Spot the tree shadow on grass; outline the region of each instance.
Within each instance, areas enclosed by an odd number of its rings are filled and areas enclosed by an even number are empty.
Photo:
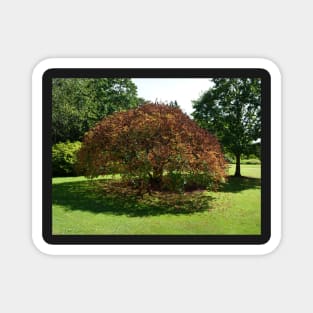
[[[249,189],[260,189],[261,187],[261,179],[259,178],[245,177],[243,176],[241,177],[230,176],[227,178],[227,182],[222,185],[219,189],[219,191],[224,192],[235,193],[243,191]]]
[[[126,215],[131,217],[150,216],[155,216],[165,214],[191,214],[210,210],[212,197],[202,191],[198,191],[182,194],[159,192],[153,192],[152,196],[146,195],[142,198],[122,192],[122,190],[118,190],[114,193],[108,191],[104,186],[113,183],[108,180],[99,180],[95,181],[84,181],[53,184],[52,191],[52,204],[64,206],[68,210],[73,210],[87,211],[95,213],[105,213],[117,215]]]

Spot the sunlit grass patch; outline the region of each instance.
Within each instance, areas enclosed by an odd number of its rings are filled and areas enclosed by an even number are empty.
[[[115,188],[119,183],[119,178],[107,176],[91,181],[83,177],[53,178],[53,234],[60,234],[260,234],[260,165],[242,165],[242,178],[229,177],[226,183],[217,191],[200,190],[181,194],[167,192],[153,191],[152,195],[146,194],[142,197]],[[234,167],[230,167],[230,173],[234,172]]]

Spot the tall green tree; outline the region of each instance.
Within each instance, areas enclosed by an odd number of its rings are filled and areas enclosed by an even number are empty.
[[[126,78],[58,78],[53,79],[52,96],[52,135],[53,143],[60,142],[82,140],[83,135],[102,118],[116,111],[124,110],[138,106],[141,101],[137,96],[137,87],[130,79]]]
[[[261,135],[261,80],[252,78],[216,78],[212,80],[215,85],[207,91],[197,100],[193,102],[194,113],[191,113],[200,126],[215,134],[219,139],[226,151],[233,153],[236,158],[236,165],[235,176],[241,176],[240,165],[240,158],[242,154],[248,153],[251,149],[251,145],[260,139]]]

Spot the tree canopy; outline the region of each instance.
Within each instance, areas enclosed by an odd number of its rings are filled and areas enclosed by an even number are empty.
[[[144,100],[137,98],[137,87],[130,79],[126,78],[54,78],[52,85],[52,137],[53,143],[60,142],[82,140],[84,133],[88,130],[104,117],[116,111],[123,110],[135,107]]]
[[[184,190],[188,184],[198,184],[201,180],[201,184],[206,186],[210,183],[216,184],[224,180],[225,174],[225,160],[221,151],[220,145],[216,137],[200,127],[177,107],[161,104],[147,103],[137,108],[115,113],[105,118],[94,127],[85,135],[82,146],[78,156],[80,170],[87,176],[92,177],[102,175],[118,173],[126,180],[134,183],[136,188],[150,191],[153,188],[166,188]]]
[[[216,135],[219,139],[226,151],[234,154],[236,158],[236,169],[235,176],[240,176],[240,158],[242,154],[250,152],[253,145],[256,141],[260,140],[261,134],[261,79],[253,78],[213,78],[214,86],[207,91],[197,100],[193,101],[194,112],[192,114],[195,120],[204,128]]]

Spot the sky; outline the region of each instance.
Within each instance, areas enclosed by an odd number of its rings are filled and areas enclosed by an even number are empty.
[[[189,115],[193,112],[192,105],[192,100],[198,99],[201,94],[205,91],[209,89],[213,84],[208,78],[158,78],[159,79],[151,78],[145,78],[141,79],[131,79],[137,86],[138,96],[150,101],[155,102],[157,99],[158,103],[167,101],[168,102],[176,100],[182,111]]]

